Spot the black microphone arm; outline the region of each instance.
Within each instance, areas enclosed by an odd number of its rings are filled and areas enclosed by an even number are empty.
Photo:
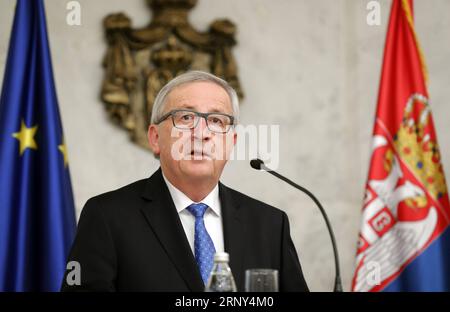
[[[265,166],[264,162],[259,159],[254,159],[250,161],[251,167],[257,170],[264,170],[294,187],[295,188],[305,193],[315,202],[319,209],[326,223],[328,229],[332,244],[334,254],[335,270],[336,275],[335,277],[334,292],[343,292],[341,277],[340,272],[339,259],[337,247],[333,231],[330,223],[326,213],[324,209],[316,197],[309,191],[303,187],[297,184],[273,170]]]

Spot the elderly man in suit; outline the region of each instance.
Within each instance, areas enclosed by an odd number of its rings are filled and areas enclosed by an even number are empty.
[[[211,74],[198,71],[191,71],[176,77],[161,89],[153,106],[151,124],[148,130],[149,143],[154,155],[160,159],[161,166],[150,178],[138,181],[121,188],[92,198],[86,203],[80,218],[76,238],[67,261],[77,261],[81,268],[81,284],[73,285],[64,278],[61,290],[124,291],[203,291],[212,267],[214,253],[224,251],[230,253],[230,265],[239,291],[244,291],[244,270],[251,268],[273,268],[279,271],[280,291],[308,291],[290,234],[288,218],[284,212],[247,196],[223,185],[219,180],[237,138],[234,126],[237,122],[239,113],[238,99],[234,90],[223,80]]]

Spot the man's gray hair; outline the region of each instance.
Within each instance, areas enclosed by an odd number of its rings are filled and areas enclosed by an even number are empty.
[[[235,90],[224,80],[212,74],[206,72],[200,71],[189,71],[176,77],[167,83],[159,92],[154,102],[152,110],[151,123],[152,124],[156,123],[162,117],[164,112],[164,108],[168,94],[180,85],[195,82],[211,82],[216,84],[224,89],[227,93],[229,95],[232,106],[233,114],[236,125],[239,119],[239,100]]]

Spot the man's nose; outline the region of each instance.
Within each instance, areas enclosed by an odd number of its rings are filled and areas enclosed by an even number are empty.
[[[209,139],[211,136],[211,132],[208,128],[207,123],[205,118],[200,118],[196,126],[193,130],[193,138],[200,140],[202,140]]]

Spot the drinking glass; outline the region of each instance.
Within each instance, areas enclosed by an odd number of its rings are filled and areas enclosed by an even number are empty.
[[[279,288],[278,281],[278,271],[273,269],[249,269],[245,271],[245,292],[278,292]]]

